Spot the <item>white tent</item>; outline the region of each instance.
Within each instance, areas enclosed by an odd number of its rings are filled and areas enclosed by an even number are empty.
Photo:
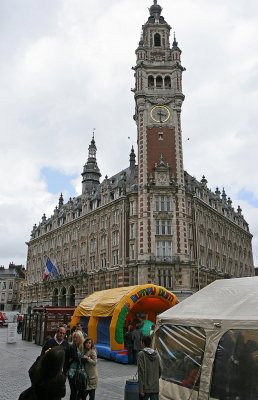
[[[162,378],[160,382],[160,400],[217,399],[243,399],[247,400],[258,399],[258,277],[217,280],[206,287],[172,308],[159,315],[157,320],[158,326],[155,337],[155,344],[159,351],[163,366]]]

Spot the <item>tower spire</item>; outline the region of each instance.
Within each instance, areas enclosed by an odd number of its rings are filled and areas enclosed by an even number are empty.
[[[89,192],[91,192],[93,188],[94,188],[100,184],[99,179],[101,175],[99,168],[97,164],[96,155],[97,148],[95,143],[94,134],[95,128],[94,128],[91,142],[88,148],[88,159],[86,164],[84,165],[82,174],[82,193]]]
[[[130,167],[132,170],[135,166],[135,158],[136,158],[133,145],[132,146],[130,156]]]

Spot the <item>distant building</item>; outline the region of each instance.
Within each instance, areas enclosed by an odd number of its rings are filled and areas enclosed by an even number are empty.
[[[154,0],[148,20],[143,26],[142,35],[136,51],[137,64],[134,68],[135,84],[133,91],[135,100],[135,119],[138,135],[138,165],[136,165],[136,156],[133,147],[129,157],[129,165],[117,174],[100,182],[101,175],[97,162],[95,140],[93,136],[88,151],[88,159],[82,171],[82,194],[65,203],[62,194],[52,216],[48,218],[44,214],[40,224],[34,226],[28,246],[27,265],[27,285],[23,305],[25,311],[36,305],[76,305],[87,295],[94,291],[121,286],[149,283],[162,285],[171,290],[181,298],[188,296],[216,279],[249,276],[254,275],[252,248],[252,237],[239,205],[236,211],[232,206],[232,202],[224,190],[212,192],[208,187],[205,177],[198,181],[184,170],[181,125],[181,109],[183,102],[181,52],[175,37],[170,45],[170,27],[161,14],[161,7]],[[55,264],[60,273],[59,277],[51,277],[43,284],[43,273],[47,256]]]
[[[6,269],[2,266],[0,266],[0,310],[10,311],[15,310],[21,310],[21,300],[24,294],[25,274],[25,270],[24,266],[20,265],[15,265],[14,263],[10,263],[8,268]]]

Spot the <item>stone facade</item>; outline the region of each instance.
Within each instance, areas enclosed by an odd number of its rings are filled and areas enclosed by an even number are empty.
[[[218,189],[214,192],[208,189],[205,177],[199,182],[184,170],[181,128],[181,109],[183,102],[181,52],[175,37],[170,45],[170,27],[161,14],[161,7],[154,0],[148,20],[143,26],[142,37],[136,50],[135,85],[133,91],[135,99],[135,118],[138,138],[138,166],[135,162],[136,158],[133,147],[130,154],[129,166],[111,178],[106,177],[100,184],[101,175],[97,163],[97,150],[94,135],[89,146],[88,159],[82,171],[82,194],[64,203],[62,194],[52,216],[48,219],[44,214],[40,225],[34,226],[28,246],[27,267],[27,285],[23,303],[24,312],[36,305],[76,305],[87,295],[97,290],[144,283],[153,283],[162,285],[183,297],[192,293],[216,279],[254,275],[251,241],[252,237],[240,208],[235,211],[223,188],[222,194]],[[44,285],[42,281],[46,256],[55,262],[60,274],[58,278],[50,277]]]

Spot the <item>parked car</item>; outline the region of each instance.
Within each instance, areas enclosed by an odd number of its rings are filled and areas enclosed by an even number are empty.
[[[0,311],[0,326],[8,325],[7,324],[7,317],[5,313],[5,312]]]

